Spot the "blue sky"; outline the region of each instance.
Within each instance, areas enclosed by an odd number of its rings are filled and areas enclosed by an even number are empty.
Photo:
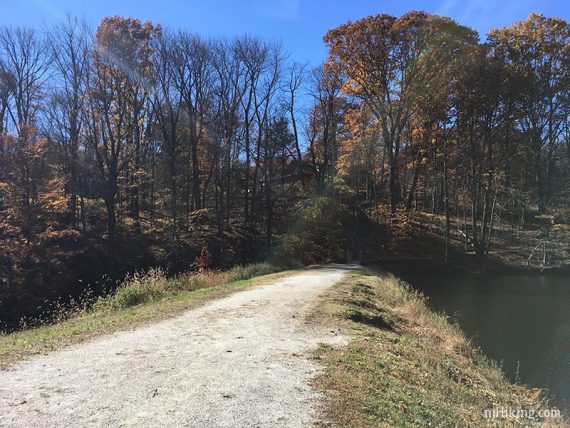
[[[2,11],[0,15],[0,25],[19,25],[40,28],[63,19],[66,13],[82,17],[95,26],[102,17],[112,15],[130,16],[161,23],[168,28],[183,28],[205,35],[233,35],[247,33],[282,41],[284,47],[296,61],[317,65],[325,58],[326,50],[322,43],[322,37],[327,30],[349,20],[355,20],[370,14],[383,13],[399,15],[409,10],[423,10],[448,16],[485,34],[490,29],[504,26],[525,18],[533,11],[570,20],[570,2],[566,0],[431,0],[427,1],[407,0],[192,0],[0,0]]]

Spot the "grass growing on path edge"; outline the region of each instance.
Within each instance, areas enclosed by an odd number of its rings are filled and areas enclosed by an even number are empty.
[[[448,322],[447,318],[430,310],[423,296],[393,275],[368,269],[357,269],[350,272],[323,297],[314,314],[313,321],[331,327],[338,327],[343,333],[352,337],[348,346],[335,348],[323,344],[314,353],[314,358],[320,361],[325,369],[313,382],[328,398],[322,408],[321,426],[381,427],[404,426],[417,427],[484,426],[568,426],[562,418],[538,419],[488,419],[483,416],[484,409],[523,409],[527,410],[550,409],[541,391],[509,383],[498,366],[472,345],[457,326]]]
[[[172,317],[184,311],[198,306],[210,300],[223,297],[251,286],[276,279],[291,273],[271,264],[261,263],[247,266],[238,266],[228,271],[201,273],[190,273],[167,279],[161,270],[152,269],[146,273],[133,275],[127,278],[115,293],[98,299],[92,309],[80,311],[59,322],[13,333],[0,335],[0,370],[15,362],[37,354],[45,353],[72,344],[81,342],[97,336],[136,327],[150,322]]]

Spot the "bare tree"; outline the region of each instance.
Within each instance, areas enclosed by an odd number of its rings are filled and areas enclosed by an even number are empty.
[[[36,112],[39,110],[43,95],[42,90],[48,74],[51,58],[46,42],[32,30],[19,28],[1,28],[0,33],[0,47],[4,61],[5,71],[12,76],[14,88],[13,93],[13,108],[9,108],[9,113],[19,135],[25,127],[33,124]]]
[[[296,116],[297,112],[297,103],[299,95],[299,92],[302,88],[305,76],[305,65],[295,62],[288,68],[288,78],[284,90],[287,96],[285,105],[290,119],[294,137],[297,159],[301,161],[302,155],[299,139],[299,133]]]
[[[201,191],[201,175],[199,159],[199,147],[203,140],[210,110],[211,97],[214,83],[214,73],[208,45],[201,37],[180,31],[174,39],[173,59],[175,70],[175,78],[174,83],[180,95],[188,123],[189,133],[191,171],[191,186],[188,186],[188,192],[191,188],[192,198],[192,206],[187,208],[187,212],[192,209],[200,209],[202,204]]]
[[[68,17],[66,21],[54,27],[48,34],[48,40],[53,60],[52,64],[56,78],[56,83],[51,95],[51,100],[48,118],[45,125],[47,134],[58,143],[64,154],[64,167],[67,177],[65,190],[69,197],[68,210],[69,220],[74,226],[77,222],[77,214],[79,183],[79,162],[78,155],[81,142],[80,138],[84,119],[84,110],[83,105],[90,63],[88,54],[91,48],[91,34],[86,24],[79,21],[75,18]]]

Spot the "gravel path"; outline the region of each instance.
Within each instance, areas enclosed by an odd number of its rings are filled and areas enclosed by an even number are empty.
[[[172,319],[131,331],[121,332],[15,364],[0,374],[0,427],[84,427],[89,426],[124,427],[293,427],[310,426],[315,419],[316,408],[322,396],[309,386],[309,380],[318,372],[319,366],[306,355],[320,343],[344,343],[345,339],[329,331],[317,331],[303,323],[303,315],[326,289],[340,279],[348,267],[336,266],[297,274],[217,300]]]

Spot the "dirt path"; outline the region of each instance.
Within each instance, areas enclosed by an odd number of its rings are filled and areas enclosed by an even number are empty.
[[[143,427],[243,427],[308,426],[314,421],[316,405],[322,397],[308,385],[320,367],[306,355],[321,342],[340,343],[345,340],[331,332],[310,330],[302,320],[304,314],[319,295],[341,278],[349,267],[337,266],[298,274],[215,301],[178,317],[132,331],[122,332],[16,364],[0,374],[0,427],[138,426]]]

